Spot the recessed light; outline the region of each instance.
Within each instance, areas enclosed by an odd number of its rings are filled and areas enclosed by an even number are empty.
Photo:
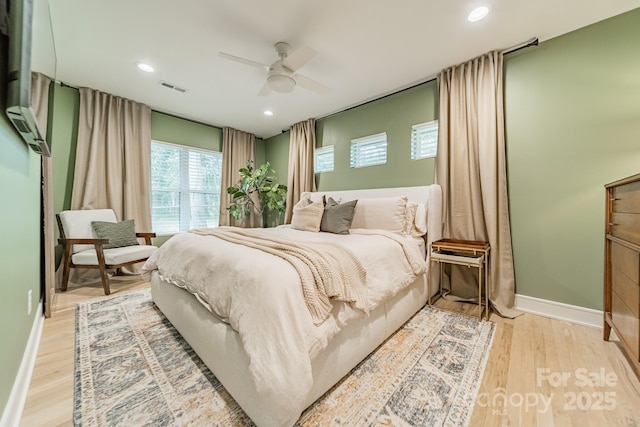
[[[489,8],[486,6],[482,6],[475,8],[468,16],[468,21],[472,22],[476,22],[481,20],[487,16],[489,12]]]
[[[148,72],[150,73],[155,71],[153,67],[150,65],[145,63],[139,62],[136,63],[136,64],[139,69],[143,71]]]
[[[265,110],[263,114],[266,116],[272,116],[275,114],[271,111],[269,110]]]

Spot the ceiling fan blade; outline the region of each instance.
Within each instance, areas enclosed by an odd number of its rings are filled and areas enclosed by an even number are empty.
[[[231,60],[248,65],[267,70],[269,69],[269,66],[255,61],[240,57],[229,54],[223,52],[219,52],[219,56],[223,58]]]
[[[306,89],[319,94],[325,95],[330,93],[331,89],[316,81],[307,77],[297,74],[295,74],[296,81],[298,85]]]
[[[270,94],[271,92],[271,90],[267,82],[265,82],[258,94],[258,96],[266,96]]]
[[[294,72],[300,68],[316,54],[315,50],[305,45],[303,45],[296,50],[285,58],[282,63],[285,67]]]

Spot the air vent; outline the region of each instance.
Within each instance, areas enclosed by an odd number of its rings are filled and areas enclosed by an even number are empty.
[[[188,91],[188,89],[181,87],[166,81],[161,80],[159,83],[162,86],[179,92],[184,93]]]

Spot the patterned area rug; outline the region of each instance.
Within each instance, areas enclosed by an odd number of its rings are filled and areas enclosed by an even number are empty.
[[[76,334],[74,424],[85,426],[138,426],[143,425],[166,426],[244,426],[253,424],[214,376],[152,302],[149,289],[109,297],[80,304],[76,307]],[[494,334],[494,323],[434,308],[425,307],[329,391],[304,412],[298,422],[299,426],[383,425],[388,426],[468,426]]]

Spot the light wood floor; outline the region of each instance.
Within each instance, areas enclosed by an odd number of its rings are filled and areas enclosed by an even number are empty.
[[[609,342],[602,341],[602,330],[572,324],[529,314],[525,314],[514,320],[504,319],[492,314],[491,320],[498,325],[471,422],[471,426],[581,426],[640,426],[640,382],[626,360],[614,338]],[[78,302],[104,296],[100,285],[68,289],[65,293],[56,294],[52,307],[53,317],[45,320],[40,346],[21,424],[21,427],[71,425],[73,401],[74,327],[74,307]],[[112,278],[112,295],[149,286],[134,277]],[[476,315],[477,307],[472,305],[439,300],[436,305],[443,308]]]

